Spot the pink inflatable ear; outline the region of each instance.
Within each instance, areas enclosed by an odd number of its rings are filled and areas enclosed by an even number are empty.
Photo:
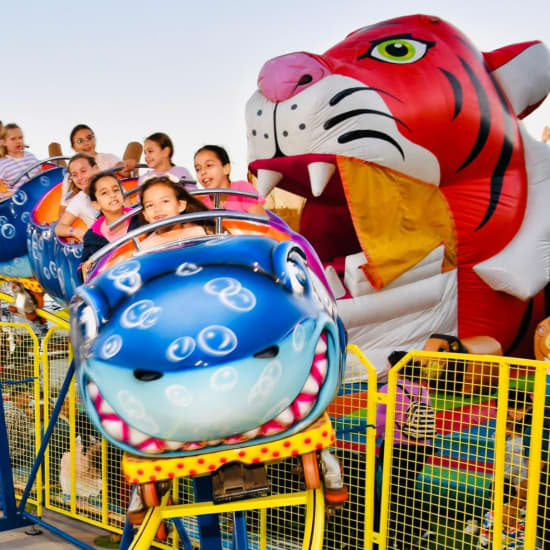
[[[517,116],[522,119],[535,109],[542,103],[550,91],[550,53],[544,44],[538,41],[528,42],[510,45],[490,52],[483,53],[487,65],[505,92]],[[524,84],[528,82],[528,87]]]

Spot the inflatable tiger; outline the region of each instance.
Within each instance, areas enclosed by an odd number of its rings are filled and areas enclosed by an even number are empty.
[[[505,351],[519,353],[517,342],[544,316],[542,291],[548,283],[550,268],[550,218],[545,211],[550,203],[550,149],[527,134],[518,119],[524,117],[542,102],[550,90],[550,55],[543,43],[532,41],[482,53],[456,28],[435,16],[413,15],[381,22],[357,30],[322,55],[299,52],[268,60],[259,73],[258,88],[247,103],[246,114],[250,170],[264,195],[277,186],[307,198],[299,229],[315,247],[325,265],[352,343],[358,344],[381,371],[390,350],[419,348],[433,331],[464,337],[487,335],[496,338]]]

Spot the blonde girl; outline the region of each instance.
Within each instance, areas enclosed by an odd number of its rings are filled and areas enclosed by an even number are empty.
[[[0,135],[0,192],[4,192],[4,197],[13,194],[12,184],[16,183],[18,185],[27,181],[39,172],[39,167],[32,171],[27,175],[16,182],[17,177],[32,165],[37,163],[38,159],[31,153],[25,150],[23,133],[20,127],[14,123],[9,123],[4,126]]]

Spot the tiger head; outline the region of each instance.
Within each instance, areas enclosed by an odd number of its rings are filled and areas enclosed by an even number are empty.
[[[526,210],[528,183],[522,138],[517,118],[526,115],[544,99],[550,86],[549,54],[539,42],[522,43],[483,54],[456,28],[435,16],[417,15],[393,19],[359,29],[321,55],[299,52],[268,60],[259,73],[258,89],[249,100],[246,109],[249,168],[264,195],[276,186],[307,198],[299,230],[313,244],[325,264],[332,264],[344,282],[340,295],[347,299],[396,287],[417,266],[437,262],[439,274],[454,273],[445,284],[454,306],[438,319],[440,323],[415,336],[419,344],[430,331],[457,333],[461,279],[471,278],[474,266],[500,252],[518,232]],[[525,90],[517,68],[540,58],[541,76],[530,72],[530,88]],[[354,289],[345,280],[344,271],[353,278],[353,268],[365,275]]]

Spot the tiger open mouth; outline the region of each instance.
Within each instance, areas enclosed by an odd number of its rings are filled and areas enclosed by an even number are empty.
[[[312,245],[318,253],[323,264],[332,264],[337,258],[361,252],[361,246],[357,237],[347,202],[335,155],[321,154],[305,154],[292,157],[282,157],[256,160],[249,165],[249,170],[257,176],[258,188],[265,196],[275,187],[291,192],[306,199],[300,222],[300,232]]]
[[[303,386],[292,403],[275,417],[261,425],[248,431],[227,436],[212,440],[200,441],[173,441],[155,438],[131,426],[116,413],[114,409],[102,395],[98,387],[93,381],[89,380],[86,385],[89,397],[94,404],[102,427],[110,437],[131,447],[142,453],[153,454],[181,451],[192,452],[222,445],[236,445],[262,438],[276,435],[288,430],[308,416],[317,401],[317,397],[321,391],[327,375],[328,367],[328,357],[327,334],[323,331],[317,343],[310,371]]]

